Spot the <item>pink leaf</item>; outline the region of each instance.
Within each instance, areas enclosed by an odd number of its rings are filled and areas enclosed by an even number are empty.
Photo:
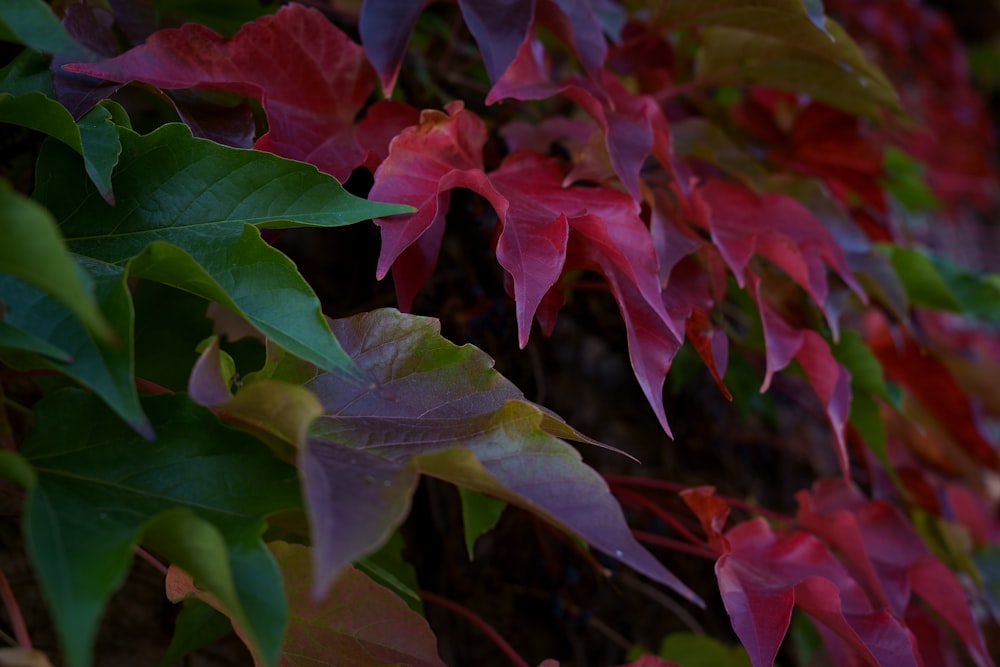
[[[354,134],[354,120],[374,88],[373,71],[364,56],[363,50],[317,11],[291,3],[274,14],[248,23],[230,39],[194,23],[156,33],[144,44],[114,58],[95,63],[80,63],[64,66],[67,70],[117,82],[141,81],[163,89],[205,88],[224,90],[259,100],[268,118],[269,131],[258,139],[254,147],[293,159],[309,162],[343,182],[366,157]]]

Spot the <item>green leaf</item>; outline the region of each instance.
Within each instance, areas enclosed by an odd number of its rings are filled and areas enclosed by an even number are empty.
[[[410,210],[406,207],[370,202],[350,195],[333,179],[314,167],[259,151],[234,149],[192,137],[189,128],[180,124],[168,124],[143,137],[119,126],[122,152],[113,180],[118,205],[112,207],[102,200],[91,185],[77,176],[72,162],[58,144],[46,143],[39,159],[36,197],[54,211],[72,251],[118,266],[129,266],[131,275],[159,280],[221,303],[242,315],[283,348],[325,369],[338,371],[361,381],[360,374],[338,344],[321,315],[319,300],[285,256],[262,241],[254,227],[338,226]]]
[[[903,205],[908,211],[915,212],[933,210],[940,207],[940,203],[928,186],[924,178],[924,165],[896,147],[890,146],[885,149],[884,160],[884,170],[887,176],[884,180],[884,185],[891,195]]]
[[[461,487],[459,489],[462,506],[462,513],[465,541],[470,561],[474,559],[475,545],[479,537],[494,528],[499,521],[504,510],[507,506],[507,502]]]
[[[100,106],[94,108],[77,123],[64,106],[40,92],[31,92],[18,95],[0,92],[0,121],[33,129],[53,137],[71,148],[84,158],[84,164],[88,175],[106,200],[113,204],[114,200],[111,183],[111,175],[121,149],[118,135],[108,110]]]
[[[684,667],[750,667],[751,662],[745,649],[740,646],[729,646],[712,637],[684,632],[675,632],[664,638],[661,644],[658,656]]]
[[[890,259],[903,284],[910,302],[917,305],[952,311],[961,311],[961,306],[939,272],[930,257],[918,249],[885,244],[880,246]]]
[[[208,645],[232,632],[232,625],[228,617],[200,600],[193,598],[184,601],[182,610],[176,618],[174,634],[163,658],[156,667],[169,667],[191,652]]]
[[[34,487],[37,481],[37,476],[33,467],[19,454],[15,452],[0,450],[0,475],[19,484],[26,489],[30,489]]]
[[[22,331],[67,353],[72,361],[64,362],[38,358],[38,365],[59,371],[93,390],[129,424],[145,437],[152,438],[153,432],[142,410],[134,383],[133,348],[133,311],[123,269],[84,258],[78,258],[78,262],[93,282],[93,291],[99,306],[113,329],[115,340],[111,343],[95,339],[63,304],[35,287],[8,275],[0,274],[0,292],[6,305],[5,321]]]
[[[16,327],[5,321],[0,320],[0,347],[23,350],[44,356],[52,360],[67,363],[73,360],[69,354],[46,341]]]
[[[96,397],[80,390],[64,390],[47,397],[36,406],[36,425],[21,449],[24,457],[37,471],[38,481],[28,494],[24,517],[26,546],[57,627],[68,666],[79,667],[90,663],[90,650],[103,607],[126,576],[134,547],[144,536],[150,546],[192,569],[211,593],[236,599],[247,620],[247,630],[269,665],[276,665],[286,614],[277,564],[260,539],[265,515],[300,505],[295,469],[278,461],[256,439],[222,427],[212,413],[181,396],[156,396],[143,402],[159,438],[150,444],[125,427]],[[225,582],[230,571],[232,587]]]
[[[16,95],[31,92],[39,92],[50,98],[54,98],[52,75],[47,59],[39,52],[29,49],[25,49],[0,70],[0,92]]]
[[[842,332],[839,340],[832,348],[833,356],[847,368],[851,375],[852,389],[857,389],[884,398],[888,398],[883,370],[880,362],[871,349],[865,342],[859,332],[850,329]]]
[[[41,0],[5,0],[0,6],[0,40],[15,41],[36,50],[48,53],[57,53],[76,47],[76,43],[71,39],[49,6]]]
[[[423,614],[423,606],[419,593],[419,585],[414,567],[403,558],[403,550],[405,546],[401,533],[397,530],[379,550],[362,558],[355,563],[356,567],[377,581],[396,592],[416,612]]]
[[[31,284],[55,298],[84,323],[90,332],[100,339],[107,341],[114,339],[114,330],[101,313],[93,296],[84,283],[76,266],[61,237],[55,220],[44,207],[12,190],[5,182],[0,182],[0,233],[5,241],[0,246],[0,271],[16,277]],[[0,115],[2,115],[4,95],[0,94]]]
[[[819,24],[815,3],[798,0],[718,0],[708,3],[697,0],[673,0],[663,5],[662,18],[672,28],[697,27],[701,41],[697,62],[699,78],[716,85],[764,84],[808,95],[857,114],[876,117],[885,109],[900,111],[899,101],[891,84],[884,74],[867,59],[861,50],[838,24],[830,19]]]

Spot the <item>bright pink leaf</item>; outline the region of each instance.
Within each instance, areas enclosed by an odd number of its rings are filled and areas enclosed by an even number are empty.
[[[189,23],[180,28],[157,32],[145,43],[117,57],[95,63],[79,63],[65,66],[70,71],[118,82],[140,81],[164,89],[205,88],[228,91],[258,99],[268,117],[269,131],[258,139],[254,147],[293,159],[309,162],[343,182],[366,157],[354,134],[354,120],[374,87],[373,72],[361,49],[319,12],[291,3],[272,15],[247,23],[233,38],[225,38],[198,24]]]

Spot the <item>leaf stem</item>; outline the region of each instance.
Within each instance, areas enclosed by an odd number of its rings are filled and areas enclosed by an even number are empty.
[[[517,667],[531,667],[509,644],[500,634],[479,616],[470,610],[448,599],[426,591],[421,591],[422,600],[441,606],[466,619],[493,641],[498,647],[511,661]]]
[[[646,496],[618,485],[613,485],[612,488],[615,495],[623,502],[644,508],[666,523],[694,545],[699,546],[705,546],[704,541],[700,539],[676,517],[672,515]]]
[[[33,648],[24,619],[19,606],[7,579],[2,570],[0,570],[0,597],[8,614],[17,643],[22,648],[29,650]]]
[[[137,545],[134,550],[135,550],[136,555],[148,563],[163,575],[166,576],[168,572],[168,568],[151,554],[143,548]]]
[[[702,547],[652,533],[632,528],[631,533],[639,541],[673,550],[679,551],[712,560],[717,559],[717,554],[706,547]]]

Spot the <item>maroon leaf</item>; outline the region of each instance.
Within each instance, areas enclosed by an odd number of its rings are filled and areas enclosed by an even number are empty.
[[[77,52],[55,54],[51,66],[53,74],[53,90],[57,100],[65,106],[78,120],[98,103],[118,90],[122,84],[112,84],[62,69],[64,64],[84,59],[97,60],[114,56],[118,53],[113,32],[114,18],[106,9],[75,3],[66,7],[62,23],[68,33],[81,47]]]
[[[698,599],[635,541],[603,478],[581,462],[579,452],[558,438],[586,440],[554,415],[531,403],[510,383],[492,369],[492,360],[472,346],[456,347],[440,337],[437,322],[384,310],[330,323],[347,353],[379,383],[374,387],[351,386],[331,374],[319,374],[307,385],[322,401],[325,415],[315,422],[310,441],[299,455],[316,554],[316,591],[320,593],[340,570],[353,560],[377,548],[404,517],[418,473],[428,474],[514,503],[574,533],[646,575],[671,586],[690,599]]]
[[[449,115],[432,111],[423,112],[420,125],[406,129],[392,144],[389,156],[377,171],[370,196],[378,200],[409,204],[419,209],[416,214],[376,220],[383,232],[383,245],[377,273],[381,279],[392,266],[400,306],[408,310],[416,292],[431,274],[439,252],[448,189],[464,186],[484,196],[496,211],[500,227],[496,257],[512,278],[521,346],[526,343],[536,311],[544,325],[550,324],[561,302],[549,295],[563,270],[592,269],[605,275],[625,319],[633,368],[646,395],[665,430],[669,432],[662,403],[662,386],[682,335],[663,307],[657,263],[650,232],[639,217],[639,206],[629,197],[608,187],[563,187],[564,176],[558,162],[524,149],[511,154],[498,169],[486,175],[480,166],[487,130],[480,119],[457,103],[448,106]]]
[[[746,269],[752,256],[756,254],[774,263],[804,289],[825,314],[832,330],[837,331],[837,319],[826,302],[828,292],[827,269],[831,269],[859,295],[865,294],[851,274],[843,249],[815,215],[791,197],[775,193],[756,194],[738,183],[712,179],[700,188],[703,199],[711,211],[708,222],[713,241],[730,267],[739,285],[744,286]]]
[[[366,0],[361,6],[359,22],[359,31],[368,59],[380,77],[383,90],[387,96],[391,93],[400,70],[407,43],[419,16],[423,10],[427,0]]]
[[[254,147],[286,157],[309,162],[343,182],[366,157],[354,134],[354,120],[374,87],[373,73],[360,48],[317,11],[293,4],[245,25],[236,35],[228,39],[196,23],[154,33],[147,42],[117,57],[95,63],[78,63],[64,66],[67,70],[117,82],[140,81],[163,89],[206,88],[223,90],[254,98],[261,103],[268,118],[269,131],[258,139]]]
[[[818,481],[811,492],[801,491],[796,496],[799,503],[798,519],[803,526],[822,538],[838,550],[852,576],[864,586],[873,605],[887,607],[896,617],[904,617],[910,604],[911,591],[918,595],[948,623],[968,648],[977,665],[988,665],[992,663],[959,581],[945,565],[932,555],[909,521],[893,506],[883,501],[865,499],[853,485],[843,480]]]
[[[825,628],[824,634],[834,654],[846,657],[838,664],[922,665],[914,637],[900,620],[885,609],[878,610],[870,602],[864,591],[820,540],[802,531],[779,536],[762,517],[739,524],[723,534],[719,532],[729,508],[706,487],[683,492],[683,499],[700,518],[712,545],[720,554],[715,568],[723,601],[736,632],[756,667],[770,666],[787,631],[793,607],[797,605]]]
[[[375,173],[375,182],[369,195],[373,200],[405,203],[418,209],[416,214],[376,220],[382,232],[382,247],[377,270],[378,279],[383,278],[392,266],[399,305],[404,311],[409,310],[414,296],[432,273],[437,260],[449,201],[449,190],[456,187],[468,188],[489,199],[498,211],[507,209],[507,202],[492,187],[482,169],[482,148],[486,140],[486,126],[478,116],[464,109],[462,102],[454,102],[446,107],[447,113],[430,110],[422,111],[418,125],[406,129],[392,142],[389,155]]]

